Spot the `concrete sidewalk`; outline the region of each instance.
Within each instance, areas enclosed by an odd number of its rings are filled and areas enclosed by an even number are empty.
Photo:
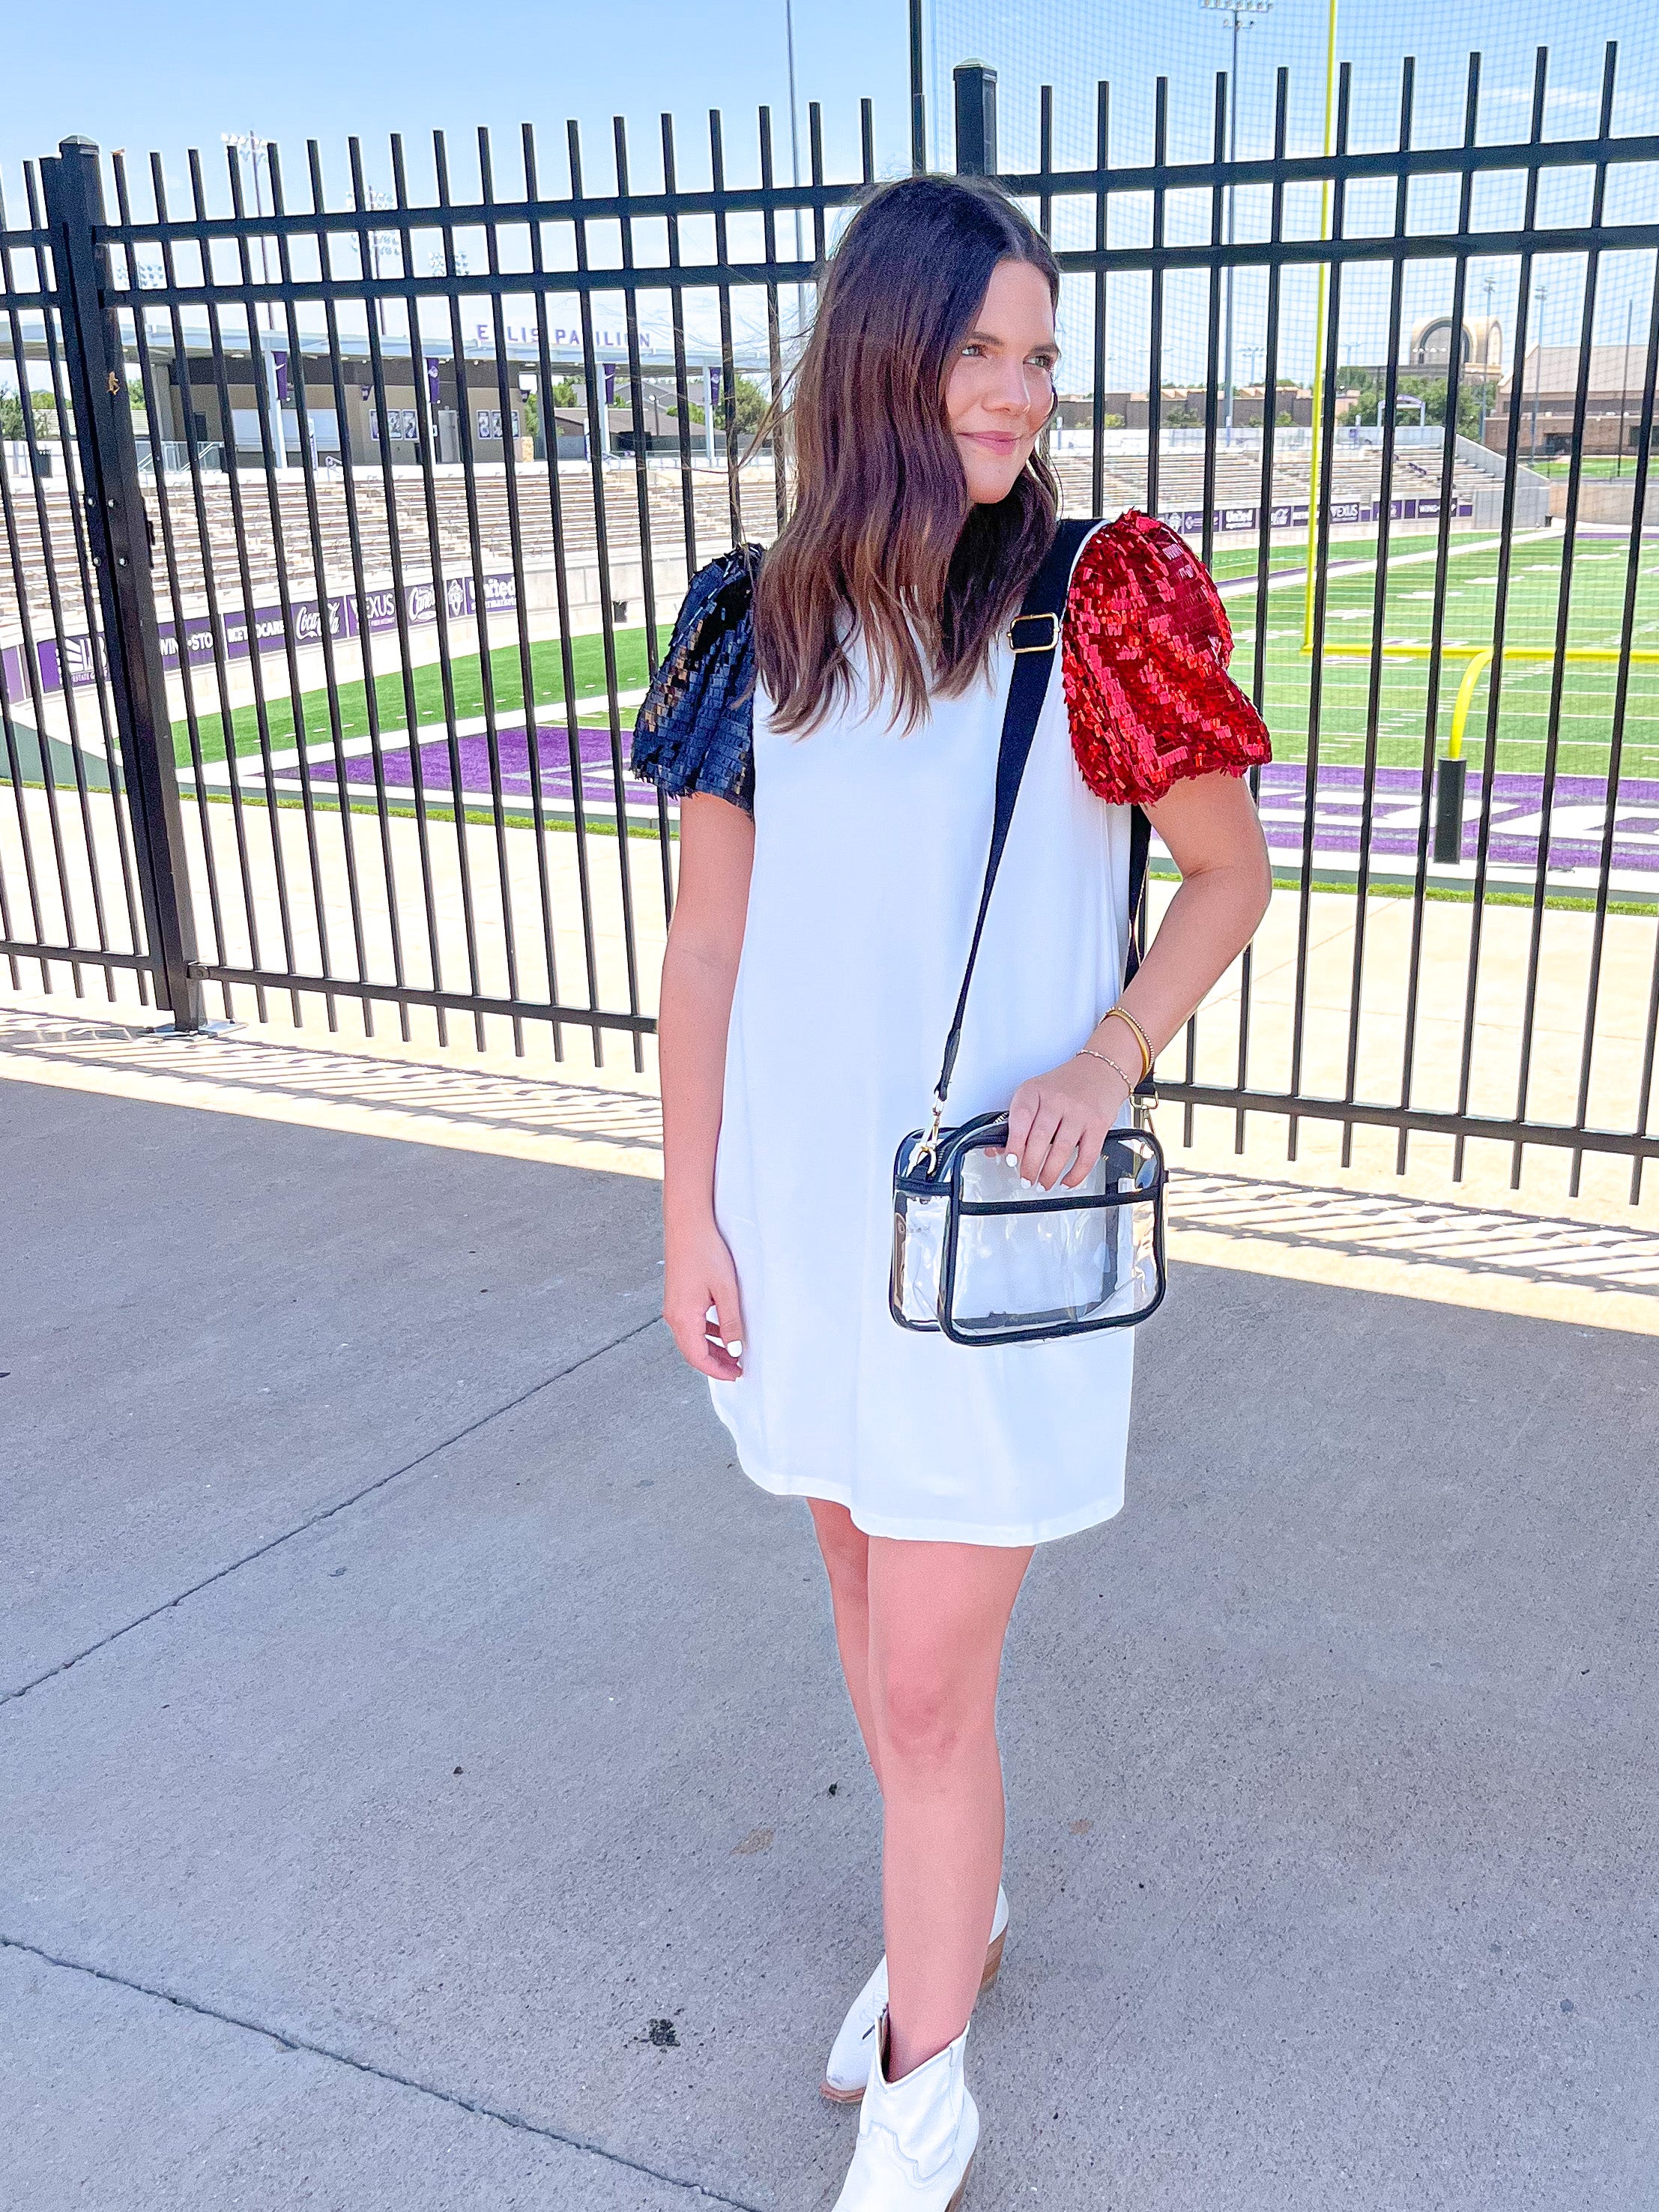
[[[657,1191],[651,1180],[10,1080],[0,1085],[3,1611],[0,1996],[9,2081],[0,2200],[25,2212],[692,2208],[814,2212],[834,2203],[854,2126],[815,2093],[827,2040],[879,1946],[876,1804],[836,1674],[826,1603],[805,1516],[750,1489],[657,1322]],[[1003,1977],[977,2020],[972,2066],[988,2132],[969,2212],[1036,2206],[1133,2212],[1632,2212],[1659,2204],[1659,1919],[1654,1897],[1659,1561],[1652,1478],[1659,1365],[1651,1336],[1188,1263],[1144,1341],[1128,1506],[1118,1522],[1042,1553],[1014,1621],[1004,1705],[1014,1925]]]

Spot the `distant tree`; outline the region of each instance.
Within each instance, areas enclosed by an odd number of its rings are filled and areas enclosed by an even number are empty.
[[[1115,429],[1125,428],[1124,418],[1120,413],[1108,412],[1103,416],[1103,428]]]
[[[34,389],[28,394],[36,438],[57,438],[58,432],[55,395],[49,390]],[[27,435],[21,398],[15,388],[0,388],[0,438],[22,440]]]
[[[1375,422],[1386,397],[1386,376],[1371,369],[1354,373],[1350,388],[1354,397],[1338,418],[1343,425]],[[1424,403],[1424,420],[1430,425],[1443,425],[1446,417],[1447,380],[1443,375],[1405,373],[1397,376],[1396,393]],[[1473,379],[1460,379],[1457,409],[1457,429],[1462,435],[1478,435],[1480,413],[1479,387]],[[1396,419],[1409,425],[1417,419],[1416,407],[1396,408]]]
[[[735,427],[739,433],[751,434],[760,426],[768,404],[763,391],[751,380],[739,374],[735,376],[734,396]],[[692,422],[700,425],[705,422],[705,410],[700,404],[688,401],[687,414]],[[714,418],[717,426],[723,428],[726,421],[724,398],[715,404]]]
[[[1164,417],[1165,424],[1170,427],[1195,427],[1200,420],[1199,413],[1186,401],[1181,400],[1165,409]]]

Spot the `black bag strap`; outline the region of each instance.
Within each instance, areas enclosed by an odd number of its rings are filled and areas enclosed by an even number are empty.
[[[969,993],[991,897],[1061,635],[1061,623],[1076,558],[1096,525],[1092,520],[1074,519],[1060,522],[1048,553],[1032,578],[1008,635],[1016,659],[1000,736],[992,835],[981,901],[933,1103],[933,1118],[925,1151],[937,1134],[962,1035]]]
[[[1132,981],[1140,963],[1145,900],[1150,856],[1151,827],[1149,817],[1139,805],[1131,809],[1128,891],[1128,921],[1124,979],[1125,988]]]

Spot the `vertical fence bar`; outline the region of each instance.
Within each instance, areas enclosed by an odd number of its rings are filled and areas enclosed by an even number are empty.
[[[532,830],[547,993],[551,1003],[558,1002],[552,890],[550,874],[534,663],[527,604],[528,592],[515,432],[514,392],[509,382],[505,295],[498,282],[490,290],[491,330],[495,352],[496,398],[501,418],[506,520],[513,570],[514,625],[532,809]],[[488,130],[481,127],[477,134],[481,194],[486,214],[485,236],[489,273],[493,280],[501,275],[499,229],[494,216],[495,187],[492,145]],[[637,380],[637,343],[630,350],[636,365],[633,389],[636,443],[644,437]],[[619,173],[625,181],[626,167],[617,118]],[[514,1023],[515,1048],[522,1054],[522,1023]]]
[[[290,394],[294,398],[300,450],[302,501],[317,611],[329,733],[331,744],[341,847],[357,981],[368,981],[364,921],[356,846],[356,817],[351,806],[345,761],[325,546],[323,534],[315,446],[309,407],[304,336],[300,325],[289,228],[285,225],[277,232],[277,260],[289,348]],[[297,728],[301,717],[302,680],[298,653],[298,623],[287,607],[283,617]],[[266,150],[274,216],[286,216],[279,151],[273,142]],[[327,896],[321,878],[321,848],[316,838],[313,816],[313,865],[319,872],[317,898],[320,908]],[[373,1000],[365,992],[358,999],[366,1035],[374,1035]],[[313,170],[313,216],[323,216],[319,173]],[[320,259],[325,250],[324,234],[319,227],[316,244]],[[307,749],[302,738],[302,761]]]
[[[1108,280],[1105,257],[1109,249],[1109,190],[1106,174],[1109,156],[1109,84],[1101,81],[1096,87],[1095,183],[1094,192],[1095,213],[1094,251],[1097,258],[1093,276],[1093,387],[1091,418],[1091,437],[1090,514],[1099,517],[1104,503],[1104,402],[1109,360],[1107,314]]]
[[[1334,426],[1344,263],[1334,254],[1329,263],[1326,319],[1316,339],[1322,343],[1322,388],[1315,397],[1328,433],[1319,442],[1319,464],[1310,520],[1310,541],[1317,546],[1310,641],[1310,652],[1304,807],[1298,904],[1290,1087],[1293,1095],[1300,1092],[1304,1040],[1323,687],[1323,653],[1328,592],[1329,539],[1335,442]],[[1335,150],[1338,160],[1346,153],[1351,98],[1351,65],[1344,62],[1338,79]],[[1331,192],[1329,238],[1334,244],[1344,239],[1346,218],[1346,173],[1338,169]],[[1287,1158],[1297,1158],[1299,1121],[1293,1105],[1288,1121]]]
[[[301,681],[300,676],[282,482],[287,478],[286,426],[278,404],[264,404],[264,390],[275,375],[274,348],[268,349],[260,335],[259,308],[270,305],[253,277],[250,238],[239,231],[240,289],[247,320],[251,360],[256,363],[261,403],[256,409],[264,478],[266,520],[270,533],[284,665],[286,670],[312,896],[311,904],[322,976],[332,981],[333,969]],[[251,671],[259,671],[263,662],[254,599],[250,597],[244,609]],[[228,149],[232,209],[240,223],[246,215],[240,162]],[[267,756],[266,773],[273,841],[280,841],[281,825],[271,764]],[[331,988],[323,994],[329,1031],[338,1028],[337,997]],[[302,447],[309,439],[302,411],[298,417]],[[295,356],[290,351],[289,374],[294,375]],[[298,396],[303,404],[303,374]],[[267,270],[262,250],[261,274]]]
[[[197,545],[226,771],[230,790],[230,817],[251,964],[256,970],[263,967],[258,914],[240,779],[240,765],[221,604],[200,443],[195,435],[194,380],[177,292],[177,264],[161,156],[150,155],[151,192],[160,236],[163,283],[168,293],[168,328],[188,425],[186,448]],[[268,1018],[268,995],[262,982],[255,986],[255,1008],[259,1021]],[[203,805],[203,834],[205,841],[210,819],[198,766],[198,793]],[[180,641],[181,677],[188,657],[186,645]],[[228,985],[223,995],[227,1014],[234,1008]],[[201,247],[205,274],[210,248]],[[228,948],[219,957],[228,962]],[[230,425],[222,425],[228,439]]]
[[[531,210],[531,273],[536,287],[538,404],[546,428],[550,528],[553,548],[561,671],[568,755],[572,781],[573,828],[589,1010],[598,1012],[599,1000],[592,890],[574,659],[565,520],[552,391],[552,368],[548,332],[549,290],[545,283],[544,220],[533,125],[523,125],[522,146],[526,196]],[[597,1020],[591,1025],[590,1036],[595,1066],[602,1061],[602,1030]],[[555,1058],[563,1059],[562,1024],[555,1023]],[[659,799],[659,824],[665,824],[665,804]]]
[[[370,375],[370,400],[380,430],[380,474],[399,675],[402,690],[430,982],[434,994],[443,991],[443,969],[409,617],[410,602],[392,453],[392,419],[388,401],[382,325],[388,296],[382,289],[377,251],[368,222],[359,220],[356,229],[362,265],[373,268],[373,297],[366,319]],[[377,807],[385,815],[386,787],[379,692],[370,627],[365,626],[361,638]],[[361,219],[370,208],[360,142],[355,136],[347,142],[354,211]],[[416,397],[424,384],[417,330],[410,321],[408,331],[411,397]],[[407,276],[411,248],[406,228],[398,234],[398,278]],[[434,1007],[434,1024],[441,1046],[448,1043],[448,1010],[441,1003]]]
[[[588,396],[589,468],[594,506],[596,558],[600,596],[601,632],[605,658],[612,787],[615,800],[619,889],[629,1013],[640,1012],[637,946],[620,720],[617,703],[618,684],[606,497],[599,410],[605,402],[603,373],[598,362],[591,291],[584,288],[579,295],[585,379]],[[586,275],[590,264],[586,216],[581,210],[584,195],[579,125],[573,118],[567,125],[574,244],[578,270]],[[637,1028],[630,1037],[635,1071],[643,1071],[643,1042]]]
[[[1155,88],[1153,160],[1159,178],[1153,190],[1152,244],[1154,256],[1149,285],[1149,336],[1147,404],[1147,441],[1145,510],[1155,518],[1159,513],[1159,448],[1162,424],[1161,389],[1163,366],[1164,253],[1165,223],[1165,186],[1162,177],[1168,157],[1169,79],[1159,76]]]
[[[65,684],[62,690],[99,947],[109,946],[101,869],[99,866],[80,714],[73,684]],[[84,478],[76,469],[75,442],[65,435],[60,441],[76,582],[89,632],[94,630],[98,595],[88,538]],[[131,943],[137,946],[140,937],[140,902],[129,844],[126,810],[113,800],[113,777],[112,813]],[[69,380],[52,316],[43,317],[43,340],[60,425],[75,412]],[[23,425],[34,479],[36,518],[44,551],[50,526],[50,504],[45,498],[38,428],[31,405]],[[91,688],[106,761],[113,764],[120,753],[107,681],[95,664]],[[54,557],[46,562],[47,595],[59,640],[65,638],[62,590]],[[115,998],[113,972],[105,969],[106,994]],[[30,177],[30,213],[37,213],[35,180]],[[141,1002],[146,994],[147,978],[139,971]]]
[[[495,857],[507,994],[516,1003],[520,999],[517,935],[505,818],[487,572],[484,561],[475,443],[475,414],[460,307],[459,264],[452,217],[447,139],[442,131],[433,131],[438,201],[449,285],[446,299],[457,386],[457,420],[468,551],[474,601],[474,623],[491,803],[491,826]],[[514,1053],[524,1055],[523,1019],[516,1012],[511,1019]],[[466,808],[459,780],[454,793],[458,816],[465,823]],[[510,432],[510,419],[501,427]]]
[[[1540,46],[1535,54],[1528,148],[1532,156],[1528,164],[1521,234],[1524,244],[1520,260],[1516,316],[1511,398],[1505,443],[1505,467],[1494,604],[1492,660],[1489,666],[1480,800],[1461,1040],[1457,1113],[1466,1115],[1472,1084],[1480,960],[1494,805],[1500,706],[1504,677],[1504,651],[1506,635],[1522,411],[1519,403],[1530,321],[1532,269],[1535,249],[1540,174],[1536,150],[1542,143],[1547,88],[1547,49]],[[1453,1179],[1462,1180],[1467,1140],[1460,1134],[1453,1145]]]
[[[1522,1024],[1521,1060],[1516,1091],[1516,1120],[1526,1120],[1529,1095],[1553,807],[1565,684],[1578,509],[1583,477],[1583,445],[1601,254],[1593,245],[1587,252],[1559,588],[1554,656],[1552,666],[1527,981]],[[1603,217],[1617,54],[1617,45],[1609,41],[1606,52],[1591,207],[1591,225],[1598,229]],[[1523,1144],[1517,1139],[1511,1149],[1510,1188],[1519,1188],[1523,1158]]]
[[[74,957],[79,939],[52,748],[40,652],[30,599],[27,560],[8,468],[0,465],[0,501],[17,589],[20,654],[38,743],[46,824],[73,990],[77,998],[83,995],[82,964]],[[27,444],[44,576],[55,639],[66,636],[59,608],[50,521],[32,402],[25,407]],[[36,943],[47,942],[48,925],[43,917],[24,793],[22,765],[14,735],[9,734],[14,798],[33,908]],[[21,394],[29,394],[26,345],[20,312],[9,307],[12,357]],[[73,345],[72,313],[61,263],[57,270],[59,307],[70,343]],[[11,260],[9,248],[0,261],[0,270],[11,289]],[[67,657],[59,653],[64,691],[71,690]],[[49,963],[41,960],[42,989],[52,992]],[[90,597],[85,608],[89,628],[94,627]],[[115,762],[112,756],[111,781],[115,783]],[[66,453],[70,441],[66,434],[61,442]],[[92,641],[95,676],[97,645]],[[143,949],[153,947],[154,939],[146,938]]]
[[[197,707],[178,543],[161,459],[165,426],[148,328],[148,318],[142,298],[135,297],[132,310],[135,347],[155,468],[153,474],[168,596],[173,612],[176,664],[192,769],[196,814],[201,839],[216,965],[228,959],[217,867],[209,807],[200,721]],[[124,155],[118,151],[112,157],[118,216],[124,227],[131,225],[132,216]],[[220,987],[224,1014],[233,1012],[229,985]],[[186,450],[193,446],[187,424]]]
[[[1427,671],[1411,943],[1407,964],[1406,1014],[1400,1094],[1402,1109],[1410,1107],[1414,1072],[1431,822],[1437,781],[1439,702],[1450,551],[1451,510],[1454,503],[1457,404],[1462,363],[1462,334],[1467,293],[1468,257],[1461,252],[1455,264],[1443,431],[1440,506],[1437,532],[1434,590]],[[1467,78],[1463,145],[1473,149],[1478,139],[1480,56],[1470,55]],[[1471,222],[1474,172],[1464,169],[1459,197],[1458,237],[1468,238]],[[1405,1172],[1410,1131],[1402,1124],[1397,1139],[1396,1172]]]
[[[159,989],[179,1031],[194,1031],[204,1023],[201,988],[192,972],[197,959],[185,842],[155,607],[150,584],[148,530],[116,315],[100,299],[107,261],[96,236],[105,219],[97,149],[83,137],[63,140],[58,161],[45,165],[47,205],[64,295],[78,450],[98,576],[103,631],[135,829],[145,923]]]
[[[362,670],[379,838],[394,984],[400,994],[406,984],[402,927],[390,826],[378,697],[371,643],[373,630],[362,537],[359,494],[345,390],[338,306],[331,289],[324,299],[331,391],[338,428],[341,479],[360,666]],[[321,217],[326,206],[319,143],[307,141],[307,161],[313,210]],[[365,234],[356,237],[359,270],[364,278],[365,326],[374,327],[379,307],[368,298],[368,281],[374,254]],[[346,833],[348,811],[353,810],[341,741],[336,738],[343,833]],[[319,252],[324,257],[324,275],[331,276],[331,234],[319,228]],[[410,1008],[401,995],[397,1008],[403,1042],[410,1041]],[[365,994],[362,1000],[366,1032],[373,1035],[373,1000]],[[390,451],[389,424],[383,410],[378,417],[382,448]],[[359,932],[360,975],[367,978]],[[387,513],[388,543],[393,518]]]
[[[1376,540],[1364,724],[1362,802],[1355,894],[1354,942],[1346,1020],[1344,1100],[1352,1103],[1356,1099],[1370,874],[1370,851],[1375,809],[1382,708],[1399,371],[1410,179],[1403,168],[1396,179],[1395,234],[1397,249],[1391,263],[1376,520]],[[1402,64],[1398,147],[1402,154],[1409,150],[1412,137],[1415,63],[1409,56]],[[1340,1161],[1345,1169],[1352,1164],[1353,1123],[1343,1122]]]
[[[227,433],[224,452],[235,564],[247,650],[249,674],[285,969],[290,976],[295,973],[296,955],[286,860],[282,843],[268,701],[255,624],[257,599],[224,343],[222,301],[216,297],[209,309],[208,327],[215,391],[222,423]],[[208,217],[205,189],[199,155],[192,149],[189,158],[192,204],[198,222],[204,225]],[[262,376],[263,368],[252,307],[242,302],[252,374]],[[227,755],[234,757],[237,743],[234,718],[225,707]],[[297,988],[290,988],[289,1002],[295,1026],[301,1023],[301,1001]],[[211,562],[211,543],[204,537],[204,560]],[[261,393],[256,411],[263,423],[266,414]],[[258,943],[251,913],[250,940]],[[233,799],[239,787],[233,770]]]
[[[1575,1122],[1580,1131],[1587,1126],[1618,809],[1644,541],[1655,415],[1656,384],[1659,382],[1659,258],[1650,270],[1650,319],[1621,615],[1620,650],[1604,796],[1605,803]],[[1570,1195],[1578,1196],[1584,1150],[1573,1150],[1570,1174]],[[1639,1193],[1640,1154],[1634,1160]],[[1659,968],[1659,938],[1656,940],[1656,965]],[[1644,1110],[1637,1127],[1645,1126]]]
[[[1261,410],[1262,446],[1258,509],[1252,700],[1267,719],[1267,646],[1269,611],[1282,267],[1276,256],[1267,265]],[[1248,1088],[1254,985],[1254,942],[1241,955],[1236,1088],[1241,1092]],[[1288,124],[1289,75],[1283,66],[1276,73],[1273,155],[1277,165],[1284,161]],[[1276,168],[1271,189],[1269,243],[1277,246],[1283,235],[1285,187],[1282,168]],[[1234,1152],[1242,1156],[1246,1144],[1246,1113],[1242,1107],[1235,1112]],[[1261,768],[1252,767],[1249,781],[1253,797],[1259,800],[1261,785]]]
[[[30,941],[40,946],[48,941],[24,788],[25,763],[3,654],[0,653],[0,738],[3,739],[7,775],[11,791],[30,920]],[[30,632],[27,561],[12,503],[9,468],[0,455],[0,512],[18,605],[21,660],[29,691],[37,692],[40,678]],[[20,315],[15,305],[9,307],[13,368],[22,410],[32,418],[33,410]],[[3,870],[0,868],[0,922],[9,945],[18,941]],[[16,292],[12,248],[9,243],[0,246],[0,278],[9,295]],[[30,256],[36,270],[36,284],[44,296],[44,251],[36,245]],[[14,989],[21,986],[18,955],[8,952],[8,965]],[[39,962],[42,991],[51,992],[51,965],[43,956]],[[8,227],[3,199],[0,198],[0,234]],[[50,305],[42,307],[43,321],[52,313]],[[78,986],[79,969],[72,970]]]
[[[404,265],[404,305],[422,478],[421,491],[437,644],[451,805],[470,992],[475,998],[482,992],[478,935],[466,811],[463,800],[464,775],[454,680],[454,656],[451,649],[444,544],[434,471],[441,463],[441,355],[427,356],[413,245],[415,210],[410,205],[404,151],[400,134],[391,138],[393,192]],[[473,1010],[474,1038],[480,1052],[487,1042],[483,1013]],[[452,275],[449,242],[446,240],[441,275],[447,285]],[[411,757],[419,754],[419,733],[411,713]],[[464,388],[465,362],[457,368]]]

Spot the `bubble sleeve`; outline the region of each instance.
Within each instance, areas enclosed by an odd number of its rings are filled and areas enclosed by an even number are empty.
[[[1212,580],[1182,540],[1157,519],[1132,510],[1093,534],[1074,570],[1063,627],[1063,678],[1074,753],[1087,787],[1108,803],[1154,805],[1179,781],[1218,772],[1239,775],[1272,758],[1268,733],[1259,713],[1226,672],[1232,646],[1231,625]]]
[[[690,585],[668,648],[637,715],[629,758],[633,774],[672,798],[700,793],[720,797],[752,814],[754,781],[752,721],[755,676],[752,613],[753,582],[760,550],[745,544],[721,556],[696,575]]]

